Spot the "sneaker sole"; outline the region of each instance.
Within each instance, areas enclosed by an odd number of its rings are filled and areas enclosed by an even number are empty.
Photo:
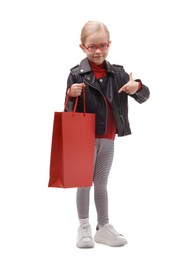
[[[94,241],[93,243],[91,242],[86,243],[88,242],[86,242],[82,243],[84,242],[79,243],[78,241],[76,244],[76,246],[79,248],[93,248],[94,246]]]
[[[123,246],[129,242],[125,241],[127,240],[123,241],[112,242],[104,238],[98,237],[95,236],[94,239],[95,242],[98,243],[104,244],[112,247],[116,247]]]

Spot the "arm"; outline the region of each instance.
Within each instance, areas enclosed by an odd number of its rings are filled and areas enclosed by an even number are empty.
[[[123,86],[119,89],[118,93],[124,92],[133,97],[137,102],[142,103],[146,101],[149,98],[150,94],[149,88],[142,84],[141,80],[134,80],[132,76],[132,73],[130,73],[129,77],[129,81]]]

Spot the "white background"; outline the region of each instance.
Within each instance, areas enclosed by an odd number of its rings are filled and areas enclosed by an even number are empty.
[[[188,171],[187,162],[187,80],[187,67],[188,55],[187,27],[188,23],[186,1],[119,0],[115,1],[65,1],[49,0],[17,1],[1,0],[0,5],[0,213],[0,259],[28,259],[92,259],[112,257],[129,260],[188,259],[188,224],[187,197],[188,199],[187,178]],[[53,117],[54,111],[62,111],[67,78],[70,68],[76,65],[85,56],[79,48],[81,27],[89,20],[99,20],[105,23],[110,31],[112,43],[108,58],[109,62],[123,65],[128,74],[132,71],[134,78],[140,78],[150,88],[151,96],[147,102],[141,105],[130,99],[130,120],[132,131],[131,136],[116,139],[115,157],[109,181],[109,205],[110,221],[118,231],[124,234],[129,242],[125,247],[113,248],[98,244],[92,250],[80,250],[75,247],[78,223],[75,197],[76,189],[58,189],[48,188],[49,166]],[[91,196],[90,218],[94,235],[96,222],[96,217],[92,187]]]

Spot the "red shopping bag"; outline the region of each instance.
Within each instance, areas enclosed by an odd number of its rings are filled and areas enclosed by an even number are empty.
[[[50,168],[50,176],[49,180],[48,187],[69,188],[76,187],[83,187],[92,186],[94,169],[94,157],[95,135],[95,114],[86,113],[85,104],[85,92],[83,87],[84,113],[75,112],[77,107],[78,97],[77,98],[72,112],[63,112],[54,112],[54,119],[52,139],[51,149]],[[69,95],[66,100],[65,108],[68,102]]]

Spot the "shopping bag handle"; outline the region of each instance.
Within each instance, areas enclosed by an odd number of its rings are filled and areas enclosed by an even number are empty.
[[[83,101],[84,113],[84,117],[86,113],[86,103],[85,92],[85,88],[83,83],[82,82],[82,87]],[[71,88],[73,86],[71,86],[69,91],[68,92],[64,107],[64,112],[68,104],[68,102],[70,98],[70,94]],[[76,111],[77,106],[78,102],[78,97],[77,95],[76,99],[73,109],[73,115]]]

